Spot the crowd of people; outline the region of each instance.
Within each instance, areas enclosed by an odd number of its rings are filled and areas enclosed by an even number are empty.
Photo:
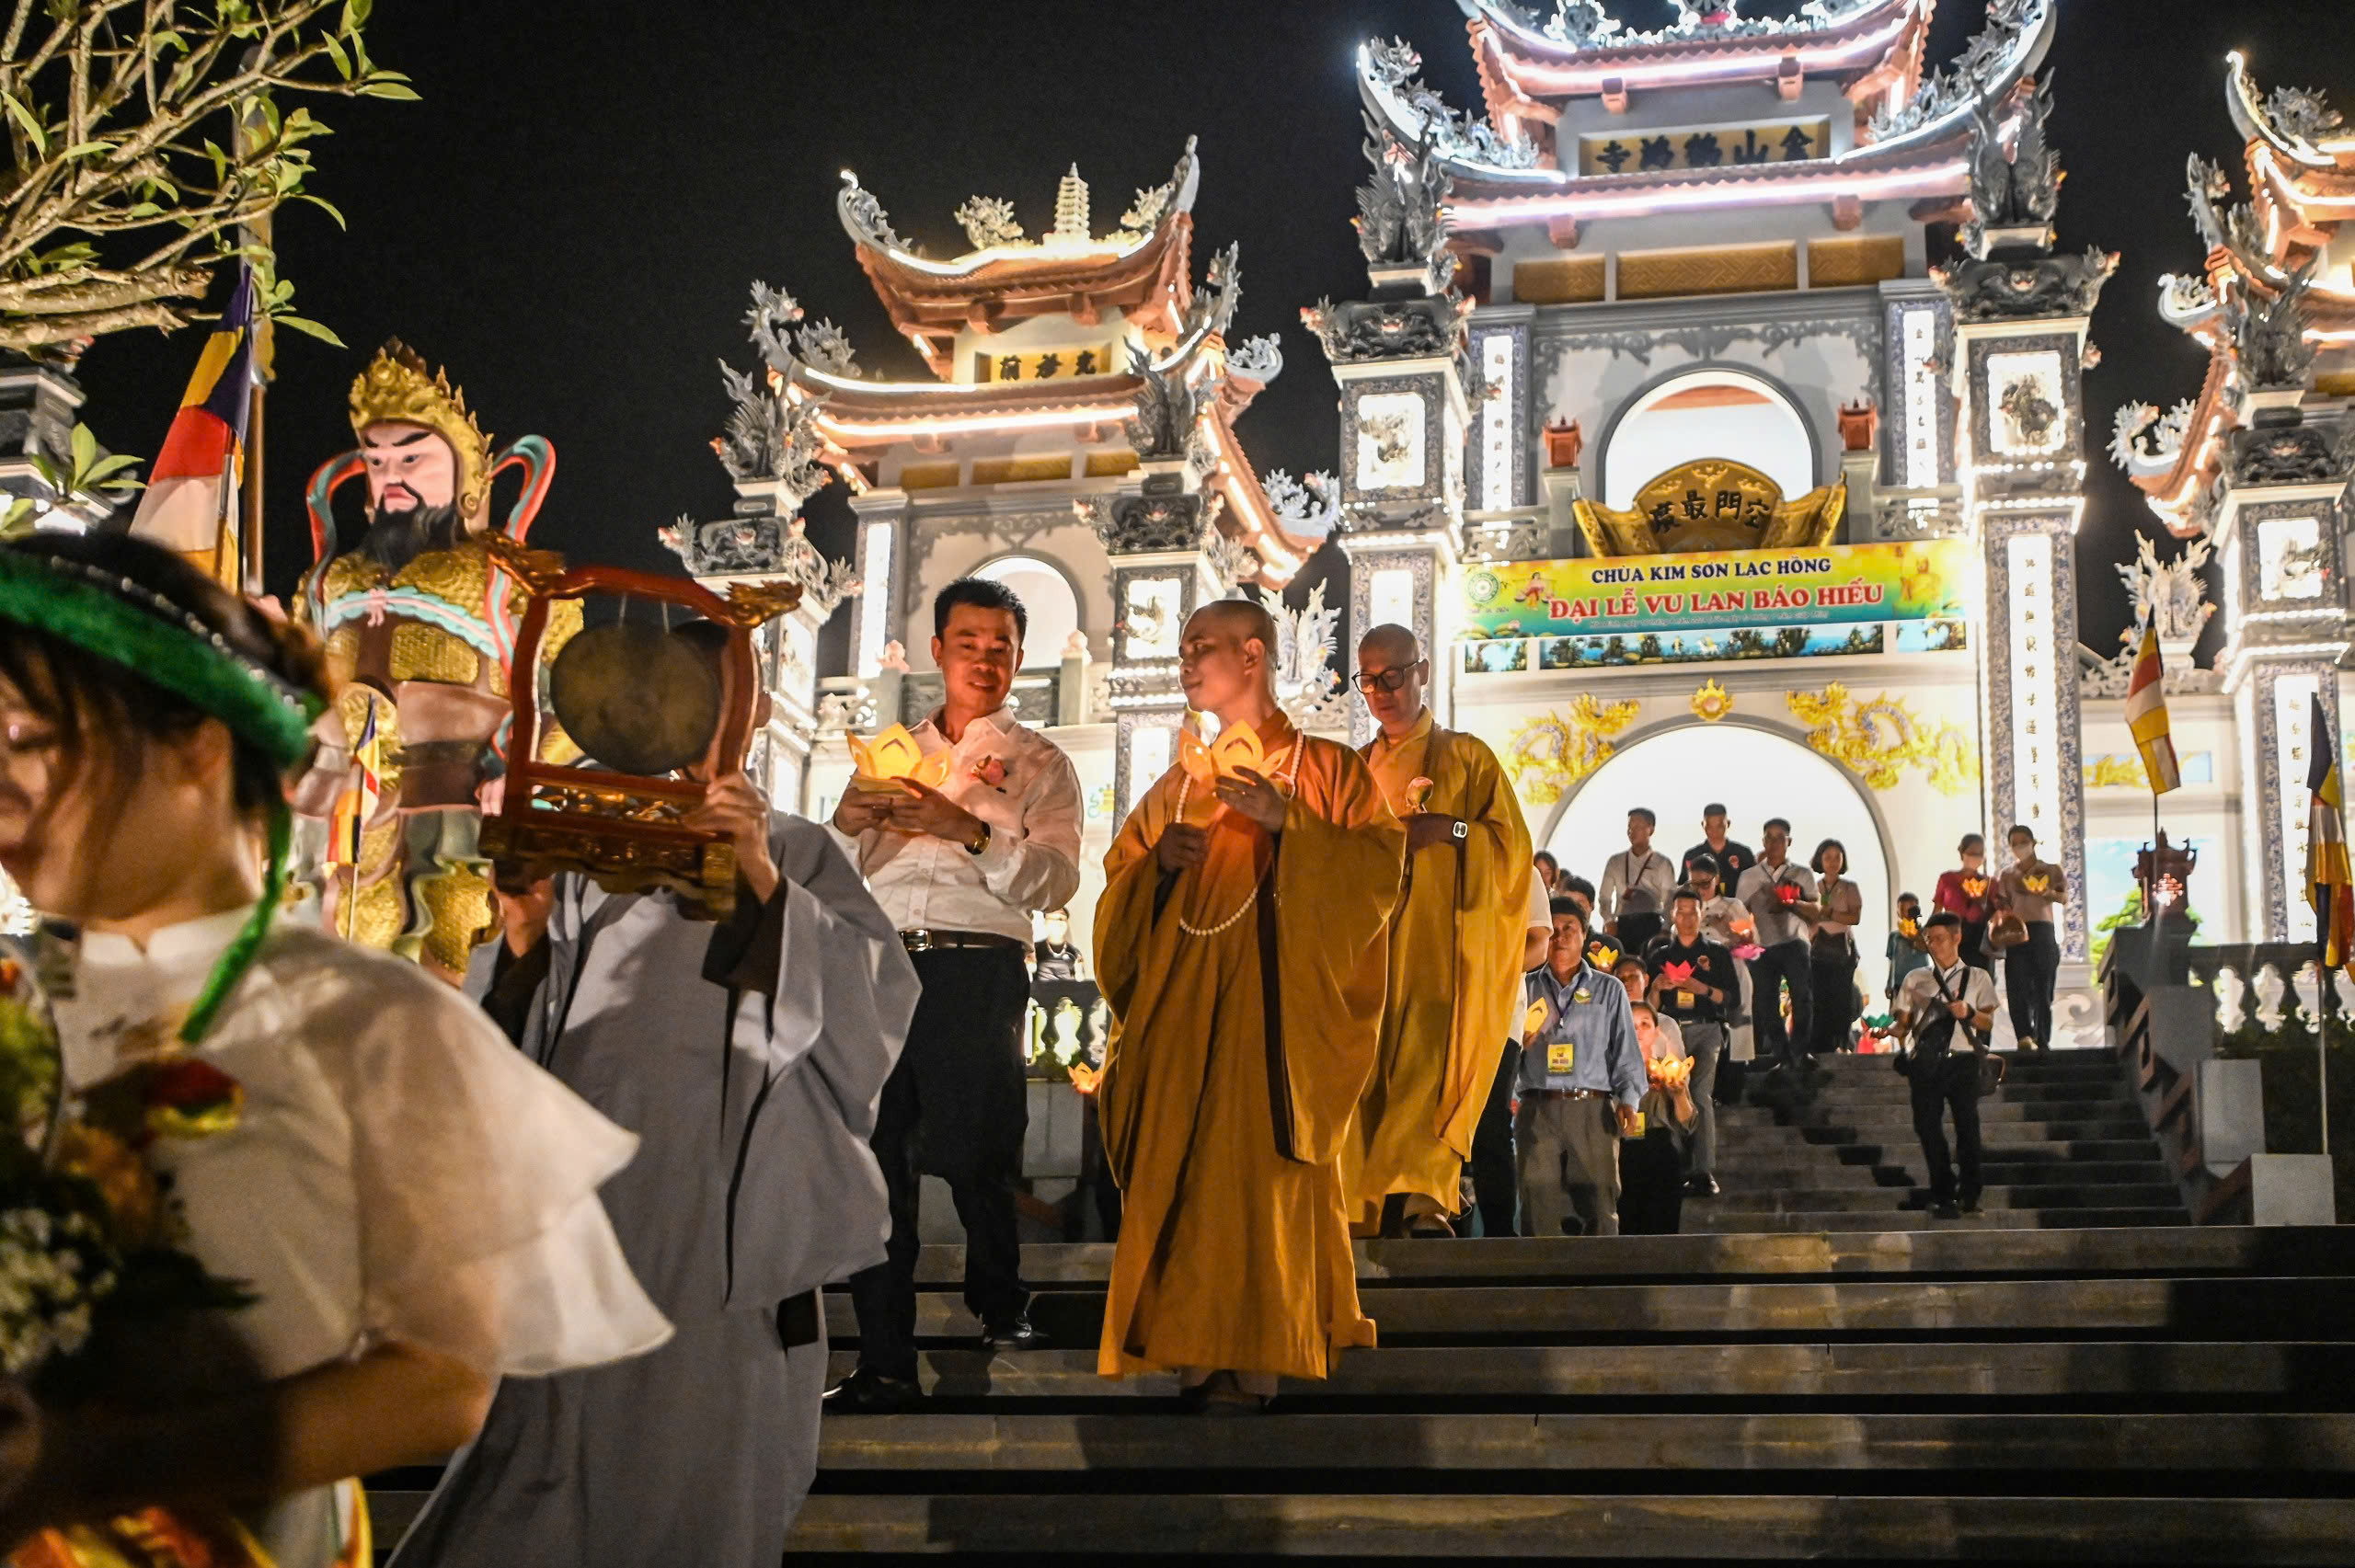
[[[464,995],[400,959],[341,943],[286,897],[289,789],[346,753],[318,645],[163,550],[120,536],[38,533],[0,545],[0,862],[66,941],[58,1015],[67,1098],[93,1104],[203,1063],[220,1115],[165,1117],[141,1155],[168,1177],[181,1243],[248,1299],[230,1319],[248,1363],[244,1382],[181,1398],[58,1405],[1,1388],[0,1529],[66,1563],[160,1517],[290,1568],[367,1562],[367,1513],[353,1478],[457,1455],[395,1560],[407,1567],[518,1562],[774,1563],[814,1471],[820,1418],[911,1409],[927,1397],[916,1286],[921,1178],[944,1178],[963,1230],[963,1299],[992,1355],[1040,1348],[1017,1232],[1028,968],[1078,972],[1066,918],[1034,947],[1033,917],[1063,910],[1080,882],[1081,790],[1071,759],[1007,706],[1028,618],[1002,584],[959,580],[932,606],[943,706],[913,732],[940,782],[856,779],[825,825],[776,811],[741,771],[695,768],[689,825],[734,849],[734,911],[717,922],[668,889],[612,891],[585,874],[506,884]],[[1379,731],[1361,750],[1298,731],[1275,698],[1276,627],[1258,605],[1222,600],[1187,621],[1179,672],[1189,704],[1216,723],[1141,792],[1108,853],[1088,961],[1113,1018],[1097,1099],[1103,1161],[1122,1198],[1097,1355],[1103,1375],[1172,1374],[1189,1408],[1247,1413],[1378,1333],[1358,1296],[1352,1237],[1673,1231],[1687,1194],[1714,1191],[1715,1116],[1740,1030],[1785,1070],[1844,1045],[1854,1017],[1859,898],[1836,841],[1795,863],[1787,822],[1768,820],[1754,855],[1713,807],[1700,845],[1671,861],[1640,808],[1593,886],[1539,852],[1489,749],[1432,722],[1428,654],[1404,627],[1367,631],[1352,678]],[[1889,989],[1916,1045],[1915,1102],[1956,1116],[1963,1202],[1978,1182],[1965,1082],[1927,1064],[1965,1058],[1993,1018],[1990,949],[2007,950],[2021,1033],[2049,1034],[2055,874],[2016,830],[2012,869],[1990,877],[1975,841],[1891,963]],[[823,1287],[845,1281],[858,1330],[857,1369],[829,1391]]]
[[[1534,855],[1537,881],[1552,888],[1558,939],[1582,942],[1586,967],[1575,998],[1624,994],[1628,1005],[1580,1028],[1554,1024],[1615,1065],[1622,1037],[1649,1022],[1643,1060],[1688,1060],[1690,1111],[1666,1131],[1684,1155],[1682,1186],[1688,1195],[1715,1196],[1715,1105],[1739,1101],[1752,1062],[1764,1070],[1749,1093],[1770,1104],[1807,1099],[1823,1076],[1819,1056],[1857,1049],[1871,1031],[1855,936],[1864,904],[1843,842],[1827,837],[1802,865],[1791,859],[1792,825],[1775,817],[1762,823],[1759,851],[1731,838],[1728,808],[1713,802],[1704,809],[1702,839],[1673,862],[1654,848],[1657,814],[1641,806],[1627,812],[1626,846],[1604,861],[1599,887],[1543,850]],[[1928,1205],[1942,1219],[1975,1211],[1981,1189],[1977,1106],[1995,1013],[1995,966],[2001,960],[2010,1020],[2018,1049],[2049,1049],[2060,952],[2053,919],[2070,895],[2064,871],[2039,857],[2033,830],[2015,825],[2006,835],[2009,864],[1991,874],[1983,835],[1967,834],[1958,845],[1959,866],[1939,876],[1929,917],[1913,893],[1900,893],[1886,949],[1886,1032],[1912,1084],[1913,1113],[1929,1172]],[[1572,1164],[1577,1226],[1592,1232],[1611,1225],[1603,1197],[1629,1167],[1625,1155],[1607,1172],[1609,1145],[1591,1140]],[[1566,953],[1529,979],[1532,1003],[1556,1001],[1579,967]],[[1614,1094],[1629,1135],[1646,1124],[1635,1112],[1644,1079],[1631,1072],[1624,1082],[1593,1081],[1584,1087]],[[1559,1205],[1532,1198],[1523,1175],[1523,1204],[1534,1205],[1535,1233],[1550,1235]],[[1648,1200],[1637,1207],[1647,1230],[1675,1208]],[[1655,1150],[1640,1163],[1664,1171]],[[1630,1208],[1623,1204],[1618,1225],[1630,1230]]]

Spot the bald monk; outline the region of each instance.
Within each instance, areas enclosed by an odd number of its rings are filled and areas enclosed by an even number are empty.
[[[1388,948],[1388,985],[1376,1059],[1340,1162],[1355,1230],[1363,1234],[1450,1237],[1475,1133],[1518,1010],[1533,862],[1530,837],[1516,799],[1489,748],[1471,736],[1437,727],[1424,701],[1430,668],[1411,631],[1385,624],[1368,631],[1359,645],[1355,682],[1381,732],[1362,751],[1380,790],[1408,832],[1406,888],[1393,919]]]
[[[1105,1377],[1175,1368],[1191,1406],[1217,1410],[1263,1410],[1279,1377],[1324,1379],[1337,1348],[1373,1345],[1375,1329],[1360,1310],[1338,1158],[1373,1058],[1384,990],[1388,921],[1399,890],[1405,837],[1361,761],[1344,746],[1300,734],[1278,708],[1272,685],[1276,628],[1262,608],[1228,600],[1205,606],[1186,624],[1180,678],[1190,704],[1221,719],[1220,746],[1248,731],[1265,754],[1260,767],[1236,766],[1206,785],[1181,761],[1143,794],[1109,850],[1095,934],[1100,983],[1115,1019],[1098,1099],[1108,1162],[1126,1194],[1098,1358]]]

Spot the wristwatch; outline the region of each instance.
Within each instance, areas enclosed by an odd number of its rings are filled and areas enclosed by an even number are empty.
[[[980,822],[974,837],[965,842],[964,847],[969,854],[977,857],[985,852],[992,841],[992,829],[987,822]]]

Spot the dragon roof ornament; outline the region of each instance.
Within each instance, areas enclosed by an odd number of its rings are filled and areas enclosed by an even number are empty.
[[[2046,133],[2051,110],[2053,74],[2048,72],[2021,103],[2016,132],[2008,153],[2004,144],[1993,102],[1982,100],[1972,107],[1973,136],[1971,146],[1970,189],[1973,215],[1960,235],[1964,246],[1974,256],[1985,256],[1993,232],[2033,230],[2049,245],[2062,177],[2058,156]]]
[[[2223,302],[2223,321],[2232,337],[2235,361],[2246,383],[2257,390],[2307,386],[2317,348],[2306,336],[2306,297],[2312,283],[2316,258],[2311,258],[2288,279],[2286,286],[2271,299],[2249,303],[2241,289],[2228,292]]]
[[[2305,168],[2326,171],[2339,166],[2336,155],[2355,155],[2355,133],[2319,90],[2280,86],[2261,96],[2240,52],[2227,53],[2227,106],[2237,130],[2249,141],[2266,143],[2276,152]]]
[[[763,355],[763,367],[744,372],[720,361],[721,377],[731,405],[722,433],[711,442],[713,452],[746,496],[735,516],[705,524],[684,515],[658,535],[697,578],[751,576],[782,578],[800,586],[803,601],[822,619],[858,585],[846,563],[826,559],[805,537],[800,506],[833,479],[819,423],[826,401],[796,386],[796,372],[817,364],[839,380],[856,377],[847,341],[830,322],[804,325],[804,310],[790,293],[755,280],[744,320],[749,337]]]
[[[1985,25],[1953,61],[1925,76],[1910,100],[1892,109],[1885,106],[1868,125],[1864,145],[1882,152],[1914,143],[1938,140],[1986,99],[2000,100],[2044,58],[2054,31],[2058,0],[1989,0]]]
[[[1422,56],[1404,40],[1373,40],[1361,46],[1359,60],[1361,96],[1365,100],[1370,135],[1379,141],[1384,132],[1397,142],[1413,147],[1427,144],[1447,162],[1477,168],[1489,177],[1521,175],[1546,183],[1559,177],[1557,171],[1538,168],[1540,148],[1523,133],[1500,133],[1488,120],[1452,109],[1439,93],[1421,82]]]

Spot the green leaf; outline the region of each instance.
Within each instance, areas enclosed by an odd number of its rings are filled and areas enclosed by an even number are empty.
[[[0,517],[0,537],[13,537],[30,529],[36,509],[33,502],[30,498],[19,498],[11,502],[4,517]]]
[[[46,135],[43,128],[29,109],[11,93],[0,89],[0,102],[26,132],[37,150],[46,155]]]
[[[361,96],[399,101],[421,101],[420,95],[406,84],[380,79],[362,86],[359,90]]]
[[[117,149],[118,143],[103,140],[93,140],[77,143],[63,150],[59,155],[67,159],[111,153]]]
[[[347,0],[339,21],[338,33],[348,36],[355,33],[366,25],[373,8],[372,0]]]
[[[350,80],[353,72],[350,55],[331,35],[322,37],[321,42],[342,79]]]
[[[161,215],[164,209],[154,201],[143,200],[126,210],[125,215],[132,219],[150,218]]]
[[[325,342],[338,349],[345,349],[349,346],[332,330],[321,323],[293,315],[273,315],[270,319],[274,325],[281,326]]]
[[[304,192],[298,194],[296,199],[316,206],[326,212],[337,223],[339,228],[348,230],[348,223],[339,209],[325,199],[315,194]]]
[[[140,459],[131,454],[115,454],[104,458],[85,473],[86,483],[99,484],[137,464]]]
[[[74,469],[78,474],[86,473],[98,461],[98,446],[94,432],[86,425],[77,422],[73,429],[71,440]]]

